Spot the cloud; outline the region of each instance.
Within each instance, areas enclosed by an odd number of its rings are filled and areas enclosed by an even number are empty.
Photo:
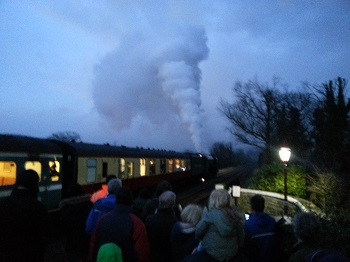
[[[196,150],[202,150],[202,130],[204,121],[200,90],[201,72],[199,64],[208,57],[209,50],[206,44],[207,40],[204,28],[186,25],[172,27],[165,31],[144,31],[140,34],[134,34],[126,36],[117,50],[107,55],[95,68],[95,78],[93,86],[93,97],[95,106],[100,115],[109,123],[110,128],[118,132],[130,128],[132,123],[144,115],[152,124],[155,132],[166,122],[170,125],[184,125],[188,131]],[[169,123],[168,119],[177,119],[176,123]]]

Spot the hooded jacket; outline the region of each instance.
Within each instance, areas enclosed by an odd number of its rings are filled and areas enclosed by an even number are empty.
[[[88,234],[92,235],[95,229],[98,220],[105,214],[113,210],[116,201],[115,200],[115,196],[114,194],[110,194],[105,198],[103,198],[97,201],[91,209],[87,219],[86,221],[85,230]]]
[[[232,259],[237,253],[239,248],[243,246],[244,240],[244,230],[243,226],[239,223],[235,223],[230,219],[227,216],[222,210],[217,209],[213,209],[205,214],[201,220],[196,226],[195,234],[197,238],[201,240],[202,246],[203,248],[210,256],[219,261],[226,261]]]

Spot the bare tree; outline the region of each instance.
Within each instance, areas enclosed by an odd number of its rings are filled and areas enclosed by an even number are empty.
[[[273,134],[275,133],[276,123],[276,115],[279,98],[279,93],[276,86],[278,84],[277,79],[274,79],[274,84],[272,88],[267,85],[263,85],[256,81],[249,81],[246,83],[236,82],[233,91],[235,98],[235,102],[231,103],[221,99],[219,109],[230,122],[231,126],[229,130],[239,141],[245,144],[254,146],[265,152],[266,161],[270,162],[272,158]]]
[[[69,131],[65,131],[63,132],[53,133],[52,135],[48,137],[48,139],[59,140],[59,141],[70,142],[81,142],[81,140],[80,135],[75,132]]]

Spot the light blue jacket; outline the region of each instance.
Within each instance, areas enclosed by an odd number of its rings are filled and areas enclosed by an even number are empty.
[[[201,221],[197,224],[195,233],[196,237],[201,240],[202,247],[209,255],[218,260],[221,261],[227,260],[232,258],[236,255],[239,248],[243,246],[244,242],[244,229],[242,223],[235,223],[230,219],[227,216],[222,210],[217,209],[213,209],[204,215]]]

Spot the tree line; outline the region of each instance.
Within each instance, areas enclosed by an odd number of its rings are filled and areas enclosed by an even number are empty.
[[[239,81],[235,83],[233,90],[234,100],[230,101],[221,99],[219,109],[229,122],[230,126],[229,130],[238,141],[244,144],[256,147],[261,153],[260,160],[262,164],[268,164],[277,160],[279,147],[284,146],[291,148],[293,162],[308,165],[315,165],[326,170],[330,170],[347,175],[350,170],[350,120],[349,116],[350,106],[350,100],[347,96],[347,80],[340,77],[318,85],[311,86],[305,83],[302,91],[288,91],[281,85],[279,80],[275,78],[272,84],[263,84],[255,80],[248,81],[244,83]]]

